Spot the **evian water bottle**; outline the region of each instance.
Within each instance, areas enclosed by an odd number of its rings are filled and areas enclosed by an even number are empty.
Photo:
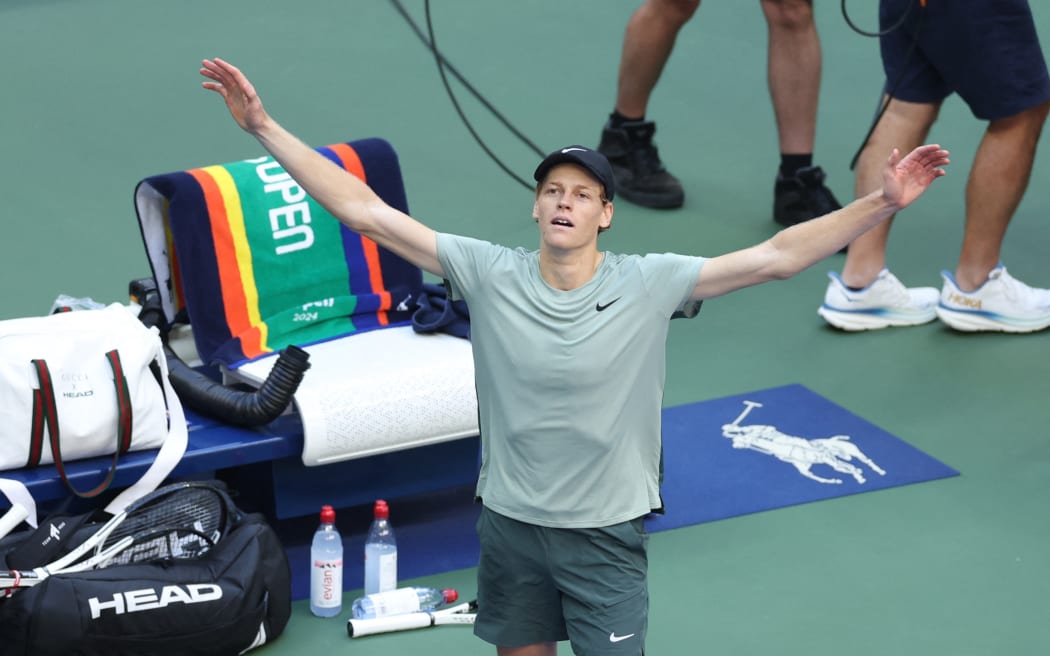
[[[313,614],[322,617],[332,617],[338,615],[342,609],[343,586],[342,582],[343,564],[343,546],[341,537],[335,525],[335,511],[331,505],[323,505],[320,514],[320,525],[314,535],[311,548],[310,610]]]

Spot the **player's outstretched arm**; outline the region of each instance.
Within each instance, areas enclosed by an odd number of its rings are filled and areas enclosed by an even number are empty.
[[[218,93],[223,99],[232,117],[240,127],[256,138],[306,192],[334,216],[352,230],[370,238],[419,267],[438,276],[444,276],[437,254],[436,235],[433,230],[386,203],[362,181],[330,161],[279,125],[266,111],[253,85],[237,67],[219,58],[203,60],[200,74],[209,79],[201,84],[204,88]]]
[[[856,200],[839,210],[779,231],[771,238],[755,246],[712,258],[702,268],[693,295],[696,300],[718,296],[745,287],[772,280],[786,279],[839,251],[852,240],[914,202],[938,178],[944,175],[949,153],[938,145],[923,145],[902,158],[896,149],[890,154],[882,170],[883,188]]]

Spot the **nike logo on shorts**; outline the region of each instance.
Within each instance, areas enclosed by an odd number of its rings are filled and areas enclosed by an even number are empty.
[[[615,632],[611,632],[609,636],[609,641],[612,643],[616,643],[630,638],[634,636],[634,633],[621,636],[616,636]]]

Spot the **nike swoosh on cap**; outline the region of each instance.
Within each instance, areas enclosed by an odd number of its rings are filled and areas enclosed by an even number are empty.
[[[576,151],[586,152],[588,150],[587,149],[576,147],[567,147],[569,148],[564,148],[559,152],[564,153],[566,153]]]

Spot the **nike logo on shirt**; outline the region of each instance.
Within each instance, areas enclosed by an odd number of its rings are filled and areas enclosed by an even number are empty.
[[[622,297],[617,297],[617,298],[603,305],[600,302],[596,303],[596,309],[599,313],[603,311],[613,304],[618,301]]]
[[[615,632],[611,632],[609,637],[609,641],[613,643],[619,642],[630,638],[634,636],[634,633],[621,636],[616,636]]]

